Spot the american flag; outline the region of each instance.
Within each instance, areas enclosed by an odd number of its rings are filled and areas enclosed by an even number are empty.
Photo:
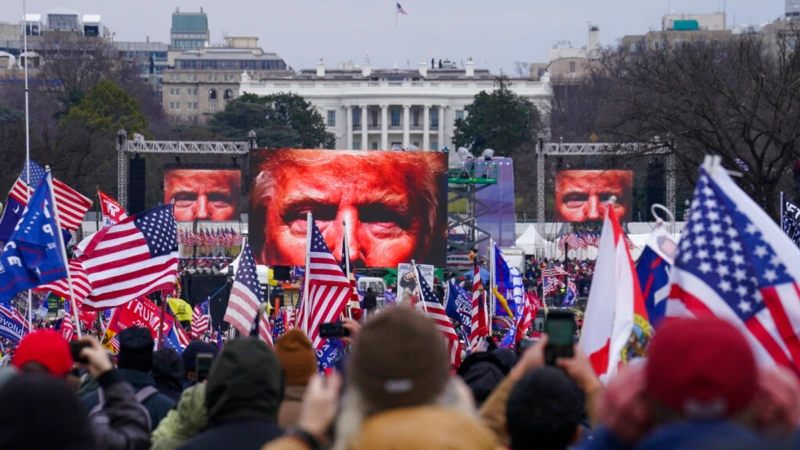
[[[192,341],[189,337],[183,327],[177,319],[173,322],[173,331],[177,337],[179,343],[182,348],[185,348]]]
[[[565,296],[562,302],[562,307],[573,307],[578,296],[577,287],[573,280],[570,278],[567,283],[567,288]]]
[[[667,305],[667,317],[714,315],[734,323],[747,338],[760,364],[786,366],[796,371],[800,362],[800,344],[796,330],[800,329],[800,287],[797,282],[800,277],[800,252],[765,212],[737,186],[721,166],[717,165],[708,169],[701,169],[688,220],[672,272],[672,285]]]
[[[286,320],[285,311],[278,314],[275,320],[273,331],[273,338],[276,340],[286,333]]]
[[[274,347],[273,338],[273,333],[272,328],[269,321],[269,313],[263,312],[260,319],[258,326],[258,334],[259,338],[267,343],[270,347]]]
[[[53,178],[53,193],[58,211],[58,217],[62,228],[73,231],[79,228],[86,213],[93,202],[57,179]],[[27,205],[29,194],[28,189],[31,189],[37,185],[46,172],[43,167],[30,160],[30,184],[27,178],[27,162],[20,175],[12,187],[9,196],[15,199],[23,206]]]
[[[310,247],[310,252],[308,256],[309,266],[306,271],[309,289],[305,294],[298,317],[298,323],[307,334],[317,350],[321,350],[325,342],[319,335],[319,324],[336,321],[344,311],[346,305],[352,294],[352,286],[333,256],[316,224],[313,219],[309,222],[312,229]],[[309,326],[306,330],[306,318]]]
[[[70,260],[68,270],[72,281],[72,285],[75,296],[75,300],[79,309],[91,291],[91,286],[88,276],[81,263],[76,260]],[[64,278],[35,288],[34,291],[41,292],[52,292],[59,296],[68,300],[70,299],[70,292],[68,278]]]
[[[296,320],[295,316],[297,311],[293,308],[284,310],[284,319],[286,331],[293,329]]]
[[[557,278],[550,276],[546,276],[542,278],[543,286],[543,295],[546,296],[555,293],[557,288],[561,283]]]
[[[541,273],[543,277],[549,277],[568,276],[569,274],[564,270],[562,266],[558,266],[551,262],[546,265],[544,269],[543,268]]]
[[[249,243],[246,242],[243,248],[239,264],[232,287],[227,308],[223,320],[231,324],[244,336],[249,335],[259,307],[263,301],[263,293],[257,278],[256,266]]]
[[[444,308],[435,294],[424,278],[419,266],[416,266],[417,278],[420,286],[421,296],[418,308],[422,309],[431,320],[433,320],[437,328],[443,335],[446,341],[451,366],[457,368],[461,362],[462,345],[449,317],[447,316]]]
[[[105,309],[118,306],[153,292],[162,290],[171,291],[176,280],[178,263],[177,229],[173,213],[173,205],[169,204],[156,207],[131,217],[115,225],[103,229],[93,235],[91,239],[85,240],[78,245],[75,252],[88,276],[92,291],[85,299],[84,306],[93,309]]]
[[[470,348],[474,349],[480,344],[480,339],[488,334],[488,327],[485,312],[485,307],[483,303],[482,282],[480,271],[479,258],[475,255],[473,263],[472,307],[471,314],[472,327],[469,339]]]
[[[399,14],[407,15],[407,13],[400,4],[399,2],[397,3],[396,4],[396,13]]]
[[[111,338],[109,342],[112,348],[114,349],[116,353],[119,353],[119,350],[120,346],[119,341],[116,335],[115,336]]]
[[[65,301],[65,313],[62,319],[61,326],[61,333],[65,340],[71,342],[75,333],[74,325],[72,320],[70,300]]]
[[[351,295],[350,296],[350,301],[359,302],[359,296],[356,285],[356,280],[354,271],[350,260],[349,249],[347,241],[346,236],[344,236],[342,246],[342,253],[341,266],[342,270],[345,274],[349,280],[352,287]]]
[[[210,300],[205,301],[197,304],[193,310],[191,328],[191,334],[193,338],[200,339],[206,331],[211,331],[210,312],[209,308]]]

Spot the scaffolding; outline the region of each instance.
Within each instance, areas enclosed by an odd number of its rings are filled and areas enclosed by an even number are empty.
[[[448,176],[449,189],[448,208],[449,229],[448,238],[448,265],[453,261],[452,257],[468,255],[477,248],[479,244],[490,239],[489,233],[478,226],[478,218],[490,212],[491,206],[479,200],[476,195],[481,191],[497,183],[498,167],[492,160],[476,159],[471,160],[462,167],[449,169]],[[464,234],[457,234],[452,231],[458,229],[463,230]]]

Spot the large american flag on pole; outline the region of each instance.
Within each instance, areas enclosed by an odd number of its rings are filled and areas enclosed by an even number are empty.
[[[319,335],[319,326],[323,323],[336,321],[343,312],[352,292],[352,285],[333,256],[316,224],[312,218],[310,225],[312,227],[309,260],[309,267],[305,274],[308,278],[309,288],[305,295],[298,317],[298,324],[302,327],[306,326],[305,315],[308,314],[308,330],[304,330],[317,350],[321,350],[325,342]]]
[[[101,230],[77,246],[75,252],[88,277],[92,290],[85,300],[83,305],[91,309],[105,309],[119,306],[145,295],[158,291],[172,291],[177,276],[178,260],[177,230],[173,212],[173,204],[159,206],[130,217],[119,223]]]
[[[437,328],[443,335],[446,341],[448,353],[451,365],[456,368],[461,364],[462,345],[450,319],[447,315],[444,308],[427,282],[424,278],[419,266],[416,266],[416,273],[420,288],[420,301],[416,307],[424,312],[433,321]]]
[[[683,234],[672,273],[672,285],[667,305],[667,317],[696,317],[706,315],[715,315],[736,325],[748,339],[760,365],[783,365],[796,370],[800,361],[800,342],[797,337],[800,326],[800,263],[800,251],[762,209],[736,185],[720,164],[712,159],[702,168],[691,206],[690,217]]]
[[[259,307],[263,301],[263,293],[257,278],[256,266],[249,243],[245,241],[232,287],[226,311],[223,320],[231,324],[244,336],[249,335]]]
[[[476,254],[473,261],[473,283],[472,287],[471,332],[469,336],[469,344],[471,349],[476,349],[480,343],[481,338],[488,335],[488,327],[483,298],[482,280],[480,271],[479,258]]]
[[[75,300],[79,308],[91,291],[91,287],[88,276],[81,263],[76,260],[70,260],[68,269],[73,283],[73,289],[75,296]],[[70,294],[68,278],[64,278],[38,287],[33,291],[42,292],[52,292],[59,296],[68,300],[71,298]]]
[[[71,342],[75,333],[75,329],[71,313],[71,307],[70,302],[71,301],[67,300],[64,307],[65,313],[62,318],[61,327],[61,333],[65,340]]]
[[[53,195],[57,204],[58,216],[61,227],[74,232],[79,228],[86,213],[91,206],[92,201],[57,179],[53,178]],[[30,160],[30,183],[27,179],[28,167],[24,167],[19,177],[13,185],[9,195],[23,206],[27,205],[30,190],[37,185],[46,172],[43,167]]]
[[[197,304],[193,310],[191,326],[191,333],[192,337],[197,339],[201,338],[206,331],[211,331],[210,314],[209,305],[210,307],[210,300],[205,301]]]

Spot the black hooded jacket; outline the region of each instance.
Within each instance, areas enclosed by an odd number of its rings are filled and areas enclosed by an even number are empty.
[[[279,406],[282,400],[284,388],[283,370],[275,352],[265,343],[255,339],[247,338],[233,341],[227,344],[215,361],[210,372],[206,392],[206,404],[208,412],[208,425],[206,430],[180,448],[186,450],[215,450],[225,448],[244,450],[258,450],[266,443],[280,436],[283,432],[277,424]]]
[[[153,353],[153,367],[151,372],[159,392],[173,399],[177,404],[180,400],[182,390],[184,375],[184,365],[180,355],[174,350],[170,348],[163,348]]]

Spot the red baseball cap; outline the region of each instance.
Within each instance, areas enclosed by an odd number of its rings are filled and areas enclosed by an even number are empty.
[[[36,362],[45,366],[52,375],[60,377],[65,376],[73,366],[73,362],[69,345],[63,337],[55,331],[42,329],[29,334],[24,337],[15,351],[12,361],[13,366],[21,368],[26,364],[30,362]]]
[[[754,355],[745,337],[730,322],[710,317],[708,318],[675,320],[666,324],[659,330],[649,347],[645,374],[647,394],[657,401],[687,418],[698,419],[716,419],[728,417],[741,411],[751,404],[757,392],[757,367]]]

